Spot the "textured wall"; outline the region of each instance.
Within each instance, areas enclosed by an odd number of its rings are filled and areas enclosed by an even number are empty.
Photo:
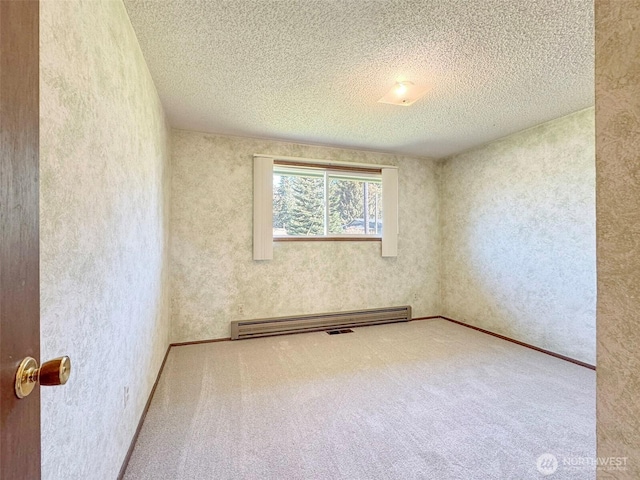
[[[187,341],[230,336],[230,320],[410,304],[414,307],[414,316],[438,315],[439,311],[439,261],[437,167],[434,161],[358,151],[306,146],[263,140],[221,136],[175,130],[172,138],[173,162],[171,223],[172,341]],[[273,260],[257,262],[252,260],[252,177],[254,153],[260,153],[334,160],[399,165],[400,205],[400,233],[398,258],[381,258],[380,242],[275,242]]]
[[[120,468],[168,344],[168,248],[169,138],[163,111],[121,1],[85,1],[41,1],[41,355],[45,359],[68,353],[72,360],[72,376],[64,387],[42,389],[42,449],[43,479],[114,480]],[[126,409],[124,387],[130,387]]]
[[[442,314],[561,354],[595,364],[595,311],[596,289],[595,253],[595,191],[594,110],[587,109],[448,159],[443,163],[441,179],[442,291]]]
[[[600,471],[597,478],[640,479],[640,229],[640,64],[637,59],[640,45],[640,0],[606,0],[596,2],[596,94],[597,154],[596,171],[597,179],[598,299],[598,329],[597,420],[598,456],[628,457],[626,471]]]

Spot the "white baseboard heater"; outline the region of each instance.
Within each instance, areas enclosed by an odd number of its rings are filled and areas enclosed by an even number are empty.
[[[364,310],[283,317],[238,321],[231,321],[231,340],[304,332],[319,331],[398,322],[406,322],[411,320],[411,306],[399,306]]]

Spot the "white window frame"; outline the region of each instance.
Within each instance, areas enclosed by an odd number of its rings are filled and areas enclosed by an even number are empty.
[[[273,235],[274,241],[318,241],[347,240],[360,241],[364,240],[371,241],[381,241],[382,237],[382,233],[374,234],[344,234],[328,233],[330,212],[327,203],[329,195],[329,179],[348,176],[357,181],[376,183],[382,184],[382,177],[380,169],[372,168],[371,171],[346,171],[335,166],[327,166],[316,164],[302,166],[298,165],[294,166],[286,164],[278,164],[274,160],[274,176],[280,170],[285,176],[289,170],[290,175],[313,176],[319,178],[323,177],[324,189],[324,233],[320,235],[307,235],[303,236],[289,235]]]
[[[394,166],[341,162],[293,157],[288,157],[259,154],[254,154],[254,229],[253,248],[254,260],[271,260],[273,256],[273,240],[299,241],[366,240],[381,241],[381,252],[383,257],[396,257],[398,246],[398,168]],[[352,169],[366,171],[381,171],[382,189],[383,227],[382,237],[371,235],[337,235],[310,237],[273,237],[273,177],[274,161],[284,164],[294,164],[300,166],[319,167],[331,172],[332,165],[337,170]]]

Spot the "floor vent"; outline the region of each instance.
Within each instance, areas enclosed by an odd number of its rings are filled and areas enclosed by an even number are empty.
[[[353,333],[353,330],[349,329],[343,329],[339,330],[330,330],[326,332],[330,335],[334,335],[348,333]]]
[[[360,326],[399,322],[411,321],[411,306],[400,306],[365,310],[294,316],[231,322],[231,340],[304,332],[331,330],[341,330]]]

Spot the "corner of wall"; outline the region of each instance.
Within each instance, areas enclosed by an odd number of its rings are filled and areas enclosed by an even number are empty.
[[[438,255],[439,259],[438,266],[438,292],[437,315],[445,315],[444,287],[443,289],[445,269],[444,242],[444,221],[445,217],[443,213],[444,205],[444,173],[445,165],[449,158],[449,157],[436,160],[437,195],[437,207],[438,211],[437,215],[438,219],[437,223],[438,227]]]
[[[595,356],[593,337],[595,329],[595,217],[594,206],[593,109],[587,108],[447,158],[440,162],[439,187],[441,265],[440,294],[442,314],[530,344],[592,364]]]

